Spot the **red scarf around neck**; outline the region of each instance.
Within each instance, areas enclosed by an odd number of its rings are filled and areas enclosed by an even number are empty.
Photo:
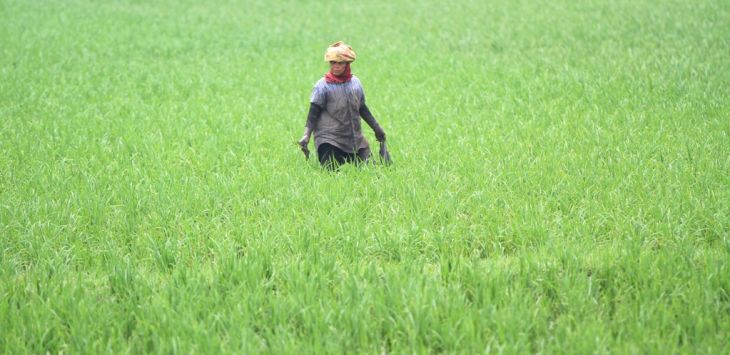
[[[336,76],[330,71],[326,73],[325,78],[326,82],[329,83],[339,83],[339,84],[347,82],[351,80],[352,76],[350,67],[350,63],[348,62],[342,75],[338,76]]]

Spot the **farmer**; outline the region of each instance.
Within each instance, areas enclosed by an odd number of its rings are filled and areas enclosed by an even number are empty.
[[[327,47],[324,57],[325,61],[329,63],[331,69],[314,86],[310,99],[310,106],[303,137],[298,142],[302,151],[309,157],[308,143],[313,132],[315,145],[320,164],[324,167],[334,169],[347,162],[359,163],[367,161],[370,156],[370,150],[369,145],[362,133],[360,117],[370,126],[379,142],[385,142],[386,135],[375,119],[366,105],[363,89],[358,78],[351,74],[351,63],[356,59],[356,55],[350,46],[339,41]]]

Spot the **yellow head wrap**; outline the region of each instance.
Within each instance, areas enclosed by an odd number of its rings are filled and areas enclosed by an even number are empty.
[[[326,62],[332,61],[341,62],[352,62],[356,60],[356,55],[351,46],[348,45],[341,41],[338,41],[328,47],[325,53],[324,58]]]

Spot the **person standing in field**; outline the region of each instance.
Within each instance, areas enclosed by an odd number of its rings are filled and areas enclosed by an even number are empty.
[[[362,134],[360,116],[370,126],[379,142],[384,143],[387,136],[366,105],[364,91],[358,78],[351,74],[351,63],[355,61],[356,55],[350,46],[339,41],[327,47],[324,57],[325,61],[329,63],[330,69],[314,86],[310,99],[310,106],[303,137],[297,142],[308,159],[309,155],[308,146],[311,134],[314,133],[314,141],[319,161],[322,166],[331,169],[335,169],[341,165],[349,162],[358,164],[367,161],[370,156],[370,150],[368,142]]]

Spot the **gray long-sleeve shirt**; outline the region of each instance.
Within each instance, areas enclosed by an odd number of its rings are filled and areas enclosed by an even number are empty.
[[[315,84],[309,101],[323,109],[319,118],[312,128],[314,129],[315,146],[319,147],[322,143],[328,143],[333,145],[345,152],[357,153],[360,149],[369,149],[369,144],[362,134],[359,108],[366,102],[363,89],[358,78],[354,75],[349,82],[343,83],[327,83],[323,77]]]

